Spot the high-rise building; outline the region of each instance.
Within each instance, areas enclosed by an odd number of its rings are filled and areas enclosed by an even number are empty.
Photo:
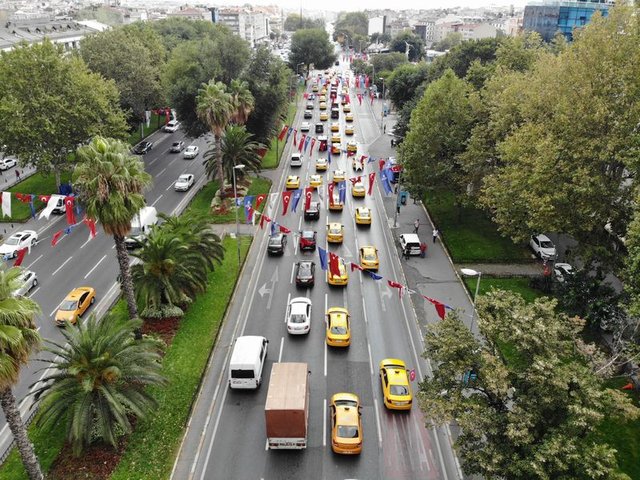
[[[558,32],[564,35],[568,40],[572,40],[574,29],[583,27],[589,22],[594,13],[598,12],[607,17],[608,9],[614,4],[614,0],[595,0],[591,1],[577,0],[554,1],[545,0],[541,2],[535,1],[525,6],[523,24],[524,30],[538,32],[546,41],[550,41]]]

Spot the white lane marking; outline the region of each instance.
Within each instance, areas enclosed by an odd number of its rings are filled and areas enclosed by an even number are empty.
[[[64,301],[65,300],[62,300],[55,309],[51,312],[49,316],[50,316],[50,317],[54,315]]]
[[[92,240],[94,239],[90,237],[81,245],[80,249],[84,248],[84,246],[85,246]]]
[[[67,260],[64,261],[62,265],[55,270],[51,275],[53,276],[61,270],[73,257],[74,256],[70,256]]]
[[[167,169],[166,167],[158,173],[157,176],[158,177],[162,176],[162,175]]]
[[[327,416],[327,401],[325,397],[323,400],[323,447],[326,447],[326,436],[327,426],[326,422]]]
[[[36,258],[33,262],[26,267],[26,269],[30,269],[35,263],[43,257],[43,254],[40,255],[40,256]]]
[[[285,311],[284,320],[285,325],[287,322],[287,315],[290,303],[291,295],[291,293],[288,293],[287,298],[287,304],[286,302],[287,307]]]
[[[90,274],[95,270],[106,257],[106,253],[96,264],[84,277],[84,279],[87,279]]]
[[[292,265],[290,281],[290,284],[294,284],[293,283],[294,272],[296,264],[295,261]],[[276,286],[274,285],[272,285],[272,288]]]
[[[163,194],[161,194],[151,205],[151,206],[155,206],[158,201],[163,197]]]
[[[281,337],[280,348],[279,350],[278,363],[280,363],[282,359],[283,349],[284,341],[284,337]]]
[[[174,187],[175,182],[173,182],[164,190],[167,191]]]
[[[327,365],[328,347],[326,341],[324,343],[324,376],[327,377]]]
[[[374,367],[372,357],[370,344],[368,340],[367,341],[367,345],[369,360],[370,368],[370,372],[373,377],[374,374]]]
[[[28,296],[30,298],[34,295],[35,295],[36,292],[39,291],[40,287],[38,286],[36,289],[31,292]]]
[[[374,406],[376,422],[378,436],[379,446],[380,448],[382,444],[381,421],[380,423],[379,409],[378,402],[377,398],[374,398]]]

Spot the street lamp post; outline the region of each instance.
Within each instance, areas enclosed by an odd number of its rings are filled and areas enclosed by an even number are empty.
[[[234,166],[232,170],[233,185],[235,208],[236,234],[237,251],[238,265],[238,270],[239,270],[241,262],[240,242],[239,235],[239,221],[238,216],[237,193],[236,169],[241,170],[245,168],[245,164],[239,164]]]
[[[383,86],[382,91],[382,101],[381,120],[381,124],[380,126],[381,130],[384,130],[384,125],[385,105],[385,79],[381,76],[382,86]]]
[[[477,271],[469,268],[462,268],[461,273],[466,276],[473,277],[478,277],[477,280],[475,292],[473,300],[473,307],[471,323],[470,331],[473,335],[474,324],[476,315],[476,301],[479,289],[482,272]]]

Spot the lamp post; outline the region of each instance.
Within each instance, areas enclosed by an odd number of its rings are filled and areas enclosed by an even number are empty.
[[[381,123],[380,127],[382,131],[384,126],[385,106],[385,79],[382,77],[380,77],[382,82],[382,102],[381,119]]]
[[[233,185],[235,208],[236,233],[237,252],[238,262],[238,269],[239,271],[241,260],[240,244],[239,235],[239,224],[238,215],[237,194],[236,169],[241,170],[245,168],[245,164],[239,164],[234,166],[232,170]]]
[[[482,272],[477,271],[469,268],[463,268],[460,270],[463,275],[470,277],[478,277],[474,296],[473,301],[473,307],[471,323],[470,331],[473,335],[474,324],[475,320],[476,306],[476,301],[479,289]]]

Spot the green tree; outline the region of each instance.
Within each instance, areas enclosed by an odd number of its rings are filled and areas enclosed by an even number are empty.
[[[388,96],[392,101],[396,108],[400,109],[415,96],[418,87],[427,80],[430,68],[429,64],[423,62],[416,64],[402,64],[396,67],[386,81],[386,87]]]
[[[308,66],[313,63],[316,69],[325,69],[332,65],[335,60],[335,56],[332,44],[329,41],[328,33],[323,29],[303,29],[295,32],[292,37],[291,44],[291,52],[289,56],[289,62],[295,71],[297,65],[301,63]]]
[[[221,155],[224,175],[227,180],[231,182],[234,165],[244,164],[245,168],[236,172],[237,177],[242,178],[248,172],[259,172],[262,159],[258,153],[260,149],[264,148],[264,145],[252,140],[253,135],[246,131],[245,126],[233,125],[228,125],[226,129],[220,144],[222,150]],[[215,178],[218,166],[218,154],[216,142],[209,142],[209,148],[204,155],[204,160],[205,170],[209,178]]]
[[[281,119],[286,112],[288,105],[289,76],[291,72],[281,60],[272,55],[267,47],[260,47],[254,53],[242,77],[246,82],[255,100],[254,107],[246,123],[247,130],[254,135],[255,140],[268,145],[271,138],[275,135]]]
[[[0,405],[15,441],[20,456],[25,469],[30,480],[40,480],[44,478],[32,444],[28,437],[26,427],[22,420],[16,399],[11,389],[18,381],[21,367],[28,363],[30,355],[40,347],[41,341],[35,319],[40,310],[39,306],[28,297],[14,296],[13,292],[21,287],[21,268],[0,268]]]
[[[603,379],[593,373],[587,348],[575,339],[582,326],[578,319],[555,313],[556,301],[544,298],[528,304],[519,296],[510,292],[494,291],[478,298],[478,324],[483,340],[476,339],[456,315],[449,315],[444,321],[427,326],[424,356],[437,365],[432,378],[426,378],[421,382],[418,396],[421,409],[431,424],[441,425],[455,420],[462,432],[454,443],[462,461],[463,471],[468,475],[481,475],[486,478],[533,479],[621,479],[629,477],[618,473],[615,450],[598,438],[597,431],[599,425],[607,418],[636,419],[640,412],[623,392],[604,388]]]
[[[315,19],[306,17],[302,17],[298,14],[294,13],[290,13],[285,20],[284,25],[284,31],[294,32],[301,29],[305,29],[324,28],[324,22],[321,18]]]
[[[433,44],[432,48],[437,51],[447,51],[463,42],[463,37],[462,33],[458,32],[450,32],[441,40]]]
[[[47,350],[56,357],[46,369],[53,368],[52,372],[44,377],[40,387],[35,390],[35,399],[42,399],[38,423],[49,429],[62,423],[65,427],[67,440],[71,444],[74,455],[78,456],[96,439],[117,447],[118,438],[133,431],[130,417],[143,419],[158,405],[147,387],[166,385],[166,380],[161,374],[161,357],[157,343],[149,339],[134,340],[132,333],[141,327],[141,320],[130,320],[124,323],[100,320],[93,314],[85,321],[78,322],[77,326],[63,329],[62,334],[67,344],[50,341]]]
[[[400,155],[403,165],[408,188],[413,195],[421,198],[426,188],[444,185],[449,185],[460,192],[466,188],[462,180],[462,168],[456,157],[464,150],[474,121],[470,98],[471,87],[464,81],[458,78],[450,69],[438,80],[430,84],[425,91],[424,95],[411,115],[410,128],[400,148]]]
[[[94,137],[90,144],[79,148],[77,152],[78,162],[73,175],[74,184],[86,209],[87,216],[99,222],[107,234],[113,237],[122,280],[121,285],[127,304],[129,319],[134,320],[138,318],[138,314],[129,263],[129,257],[124,238],[131,230],[131,223],[134,217],[145,205],[144,191],[152,184],[152,177],[144,171],[144,163],[131,154],[127,145],[117,140],[100,137]],[[137,339],[141,337],[140,331],[136,330]]]
[[[356,36],[367,37],[368,35],[368,15],[364,12],[340,12],[334,25],[334,29],[333,40],[336,40],[343,44],[347,40],[352,47]],[[345,33],[349,37],[349,41],[345,37]]]
[[[165,46],[166,52],[170,52],[179,45],[185,42],[196,40],[201,40],[214,35],[218,28],[215,24],[210,21],[202,20],[195,20],[173,16],[161,20],[150,22],[148,25],[157,32],[159,37]]]
[[[391,53],[377,54],[371,57],[370,61],[376,73],[387,71],[391,72],[401,65],[406,64],[407,59],[405,54],[396,52]]]
[[[158,34],[147,24],[136,23],[132,25],[111,29],[83,38],[81,44],[80,55],[92,71],[114,81],[120,92],[120,101],[122,109],[132,113],[135,121],[143,122],[145,111],[152,108],[165,106],[160,78],[160,74],[164,66],[166,51]]]
[[[237,124],[245,124],[247,121],[250,114],[253,110],[255,106],[255,101],[246,81],[236,79],[231,81],[231,82],[227,89],[231,97],[233,114],[231,118],[232,121]]]
[[[469,68],[475,62],[485,65],[495,62],[499,47],[503,44],[503,39],[491,38],[484,38],[486,39],[464,41],[454,47],[445,55],[437,58],[433,63],[433,79],[438,78],[448,69],[452,69],[455,74],[461,78],[466,77]]]
[[[216,159],[218,175],[221,187],[221,192],[224,192],[224,175],[221,142],[225,129],[235,114],[234,107],[234,100],[227,90],[225,85],[221,82],[215,82],[212,80],[200,89],[197,99],[197,114],[201,119],[210,129],[214,136],[215,148],[217,155]]]
[[[90,72],[82,60],[74,55],[64,56],[61,48],[47,40],[42,43],[30,45],[23,44],[10,51],[1,52],[0,57],[0,141],[6,154],[16,155],[22,165],[32,165],[42,173],[54,173],[59,186],[61,172],[69,170],[73,167],[73,153],[77,147],[95,135],[107,135],[123,139],[127,130],[125,115],[119,107],[118,91],[114,83],[106,80],[99,74]]]
[[[412,62],[418,61],[424,57],[425,51],[425,46],[422,38],[408,30],[406,30],[397,34],[391,41],[389,46],[392,52],[393,51],[402,53],[406,55],[407,48],[409,49],[408,54],[408,60]]]

